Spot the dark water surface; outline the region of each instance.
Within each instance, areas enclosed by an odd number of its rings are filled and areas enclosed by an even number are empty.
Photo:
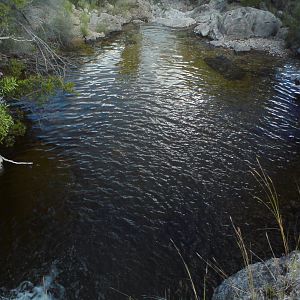
[[[78,95],[57,95],[44,108],[34,107],[30,117],[36,122],[33,131],[38,139],[29,139],[19,150],[14,159],[35,161],[34,167],[5,165],[5,171],[0,178],[0,284],[3,296],[21,299],[38,299],[33,294],[43,294],[43,285],[54,298],[71,299],[129,299],[115,290],[139,299],[145,296],[167,296],[171,299],[190,299],[190,286],[182,263],[170,240],[174,240],[190,268],[201,295],[205,265],[196,255],[196,251],[206,258],[215,257],[229,274],[242,267],[242,261],[234,239],[229,216],[243,229],[246,240],[253,242],[253,249],[262,257],[269,257],[263,228],[275,227],[270,213],[252,197],[262,193],[249,171],[251,166],[255,166],[257,157],[274,180],[282,197],[290,228],[297,231],[297,220],[300,212],[296,184],[300,176],[300,133],[299,128],[300,102],[296,98],[297,88],[291,80],[294,75],[299,74],[300,66],[294,61],[286,61],[261,54],[234,55],[229,51],[210,49],[188,33],[152,25],[145,25],[125,32],[99,47],[95,54],[70,74],[70,80],[75,82]],[[202,59],[224,53],[248,73],[242,81],[228,81],[208,67]],[[277,234],[269,228],[277,254],[282,252]],[[208,279],[210,287],[221,281],[211,270]],[[24,280],[32,281],[36,289],[28,282],[13,291]]]

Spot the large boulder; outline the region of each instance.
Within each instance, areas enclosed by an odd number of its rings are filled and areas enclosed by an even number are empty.
[[[125,19],[118,15],[118,16],[111,15],[107,13],[100,13],[98,16],[98,13],[92,13],[90,17],[89,25],[89,29],[94,32],[102,32],[107,33],[121,31],[122,29],[122,25],[126,23]]]
[[[212,9],[208,5],[204,5],[198,9],[198,16],[195,18],[198,25],[195,27],[194,32],[202,36],[211,38],[213,40],[219,40],[224,38],[231,39],[247,39],[251,37],[260,37],[267,38],[276,35],[281,27],[281,21],[274,15],[270,12],[249,7],[242,7],[231,10],[224,13],[220,13],[220,10]]]
[[[203,12],[196,17],[196,21],[198,25],[194,28],[194,32],[204,37],[208,37],[214,40],[218,40],[222,38],[223,37],[219,29],[220,20],[222,17],[219,11],[217,10],[207,10],[205,8]]]
[[[223,281],[223,282],[215,291],[211,300],[240,300],[263,299],[282,299],[289,300],[300,299],[300,251],[295,251],[287,256],[284,256],[280,258],[273,258],[265,262],[260,262],[249,266]]]
[[[156,22],[163,25],[175,28],[182,28],[189,27],[195,24],[196,24],[196,20],[190,17],[185,13],[176,9],[171,8],[167,11],[165,11],[163,15],[155,19]]]
[[[152,12],[152,8],[151,4],[147,1],[143,0],[137,0],[136,2],[136,6],[131,9],[130,11],[131,17],[131,21],[136,20],[148,21],[152,19],[153,14]]]
[[[220,32],[225,35],[229,37],[243,39],[243,38],[258,37],[268,37],[276,35],[282,25],[280,20],[274,15],[270,12],[249,7],[242,7],[227,12],[223,15],[219,25]]]

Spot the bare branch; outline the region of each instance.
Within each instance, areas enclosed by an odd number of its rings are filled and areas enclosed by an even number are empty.
[[[4,160],[5,161],[13,164],[20,165],[33,165],[33,162],[18,162],[11,160],[7,159],[0,155],[0,169]]]

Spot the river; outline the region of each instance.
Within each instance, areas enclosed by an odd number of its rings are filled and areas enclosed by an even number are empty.
[[[71,95],[59,93],[43,107],[21,103],[30,112],[29,116],[33,123],[32,133],[17,150],[13,160],[34,161],[33,167],[8,165],[0,178],[0,295],[5,299],[38,299],[41,295],[49,299],[126,299],[130,296],[136,299],[192,299],[191,286],[182,261],[171,240],[176,244],[190,269],[200,295],[204,288],[205,264],[195,253],[199,253],[205,259],[216,259],[228,274],[243,267],[240,253],[236,244],[230,218],[242,228],[246,241],[252,243],[253,251],[265,259],[271,255],[265,236],[265,230],[269,231],[276,254],[281,254],[283,250],[277,233],[271,229],[274,225],[271,214],[253,197],[264,195],[250,172],[251,167],[257,167],[257,159],[272,177],[281,197],[289,228],[298,231],[299,201],[296,184],[300,178],[300,133],[299,128],[300,102],[296,98],[297,89],[291,78],[300,72],[300,65],[295,61],[276,58],[260,53],[236,55],[227,50],[211,48],[188,32],[150,24],[131,28],[98,46],[92,56],[83,57],[81,66],[70,71],[68,79],[75,83],[76,93]],[[203,58],[226,54],[247,72],[242,80],[229,81],[208,67]],[[207,277],[208,294],[222,280],[211,269]]]

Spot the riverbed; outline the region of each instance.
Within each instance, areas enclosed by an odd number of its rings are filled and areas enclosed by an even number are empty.
[[[264,195],[249,170],[258,166],[257,159],[274,180],[282,199],[283,211],[293,232],[298,232],[299,202],[297,187],[300,177],[300,133],[299,129],[300,101],[296,98],[299,91],[293,82],[293,77],[300,72],[300,64],[296,61],[273,57],[262,53],[236,55],[228,50],[211,48],[187,31],[176,30],[151,24],[130,28],[109,40],[100,43],[92,56],[82,57],[80,66],[71,70],[67,79],[75,82],[75,94],[57,94],[43,107],[24,102],[20,103],[28,112],[33,124],[32,133],[17,150],[14,160],[33,161],[33,167],[6,165],[0,180],[0,288],[0,295],[7,299],[34,294],[34,288],[43,287],[35,293],[47,293],[55,299],[117,299],[163,297],[170,299],[191,299],[191,286],[182,261],[171,240],[176,244],[190,269],[200,294],[204,291],[205,264],[195,253],[206,259],[215,258],[229,275],[243,267],[240,253],[236,244],[230,219],[243,230],[245,237],[259,257],[266,258],[271,255],[265,236],[265,227],[270,233],[275,253],[279,254],[283,252],[271,215],[254,197]],[[246,76],[239,80],[228,80],[204,63],[204,58],[225,55],[245,70]],[[207,279],[208,293],[222,280],[210,269]]]

